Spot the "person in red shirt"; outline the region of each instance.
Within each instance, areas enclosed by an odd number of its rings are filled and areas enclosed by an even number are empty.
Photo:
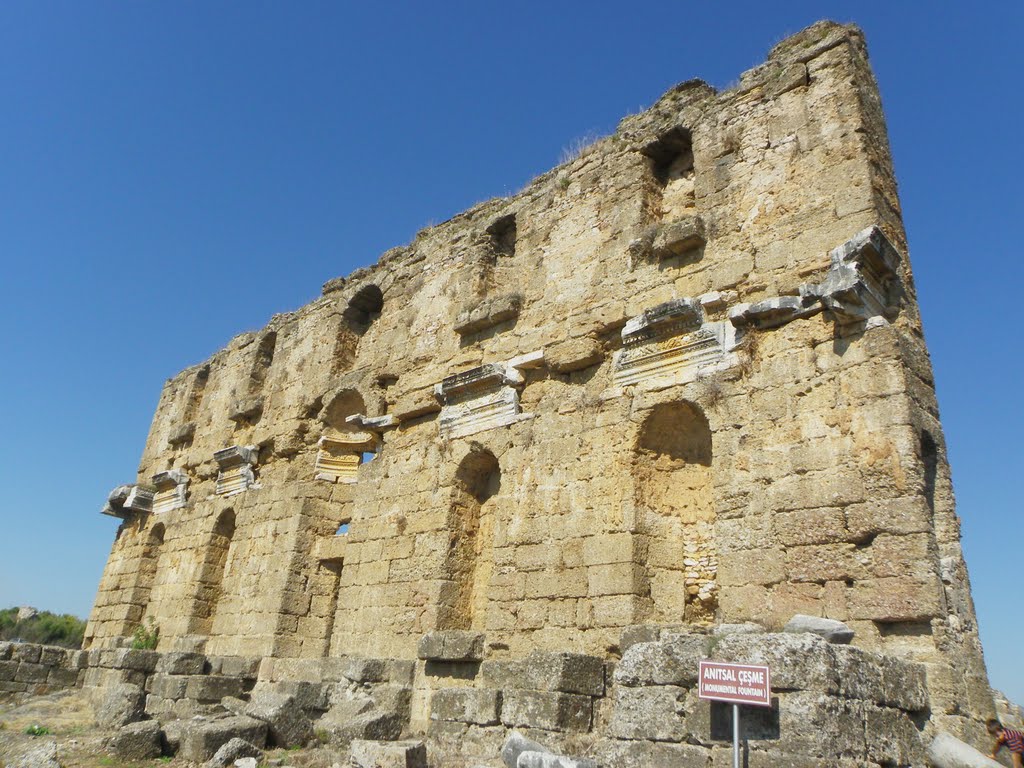
[[[1005,745],[1011,754],[1014,768],[1024,768],[1024,733],[1013,729],[1005,728],[996,718],[989,718],[985,724],[989,733],[997,738],[991,756],[994,760],[999,752]]]

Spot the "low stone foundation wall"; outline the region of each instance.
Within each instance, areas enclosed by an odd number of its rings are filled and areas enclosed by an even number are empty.
[[[308,659],[255,659],[122,649],[82,651],[0,643],[0,691],[39,693],[78,685],[97,690],[134,690],[139,708],[113,727],[145,716],[160,721],[170,743],[188,743],[193,728],[211,747],[235,720],[269,722],[267,743],[285,742],[277,724],[286,710],[290,731],[346,749],[355,740],[423,739],[430,767],[500,766],[502,747],[514,731],[554,754],[583,759],[577,764],[629,768],[648,766],[715,766],[729,764],[732,707],[698,699],[696,685],[701,659],[769,665],[771,672],[773,707],[741,709],[746,766],[925,766],[924,733],[929,723],[926,671],[923,665],[828,642],[815,634],[748,632],[718,634],[632,627],[624,633],[618,662],[569,652],[535,652],[524,659],[485,659],[483,636],[469,631],[425,635],[418,661],[356,658]]]
[[[82,685],[88,652],[58,647],[24,643],[0,642],[0,693],[25,693],[37,695]]]
[[[704,659],[769,665],[772,675],[773,705],[770,709],[743,707],[741,719],[747,765],[925,766],[921,733],[928,719],[925,670],[922,665],[873,654],[854,647],[831,644],[812,634],[735,634],[722,636],[665,632],[661,638],[627,646],[618,664],[569,653],[537,653],[518,661],[483,661],[471,678],[469,662],[449,668],[456,675],[433,674],[427,738],[439,758],[431,765],[469,765],[479,761],[493,761],[511,728],[558,754],[590,758],[603,767],[728,765],[732,731],[732,706],[699,700],[696,689],[699,660]]]

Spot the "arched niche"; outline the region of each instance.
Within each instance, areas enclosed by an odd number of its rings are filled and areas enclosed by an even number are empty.
[[[140,608],[139,613],[144,617],[154,617],[153,602],[152,598],[158,575],[160,556],[163,548],[165,536],[165,527],[163,523],[157,523],[148,531],[142,550],[137,570],[137,579],[132,601]]]
[[[694,159],[691,133],[687,128],[677,127],[666,132],[641,151],[649,158],[650,170],[660,197],[658,204],[658,213],[661,218],[667,221],[675,220],[681,216],[696,213],[695,190]]]
[[[378,448],[376,434],[364,431],[347,421],[348,417],[365,413],[365,402],[361,394],[355,389],[342,389],[329,400],[322,413],[323,433],[320,439],[315,468],[316,479],[332,482],[354,483],[357,479],[357,471],[360,464],[372,459]]]
[[[370,284],[363,287],[352,296],[348,303],[343,315],[358,333],[364,333],[380,315],[383,308],[383,294],[378,286]]]
[[[634,470],[637,508],[642,511],[643,529],[649,539],[648,576],[655,620],[661,622],[700,622],[713,620],[717,607],[717,550],[715,542],[712,473],[712,435],[707,419],[698,407],[688,401],[656,405],[643,422],[637,440]]]
[[[277,333],[273,331],[267,331],[257,340],[251,367],[247,391],[249,395],[257,395],[261,393],[268,373],[273,362],[276,350],[277,340]]]
[[[350,369],[355,361],[357,348],[361,337],[368,331],[383,309],[383,294],[379,287],[372,283],[359,289],[344,305],[338,325],[331,367],[333,373],[337,374]]]
[[[191,632],[208,636],[211,632],[224,589],[224,581],[230,567],[232,548],[236,530],[236,516],[234,510],[226,509],[219,514],[211,532],[204,552],[201,553],[202,563],[200,571],[197,597],[191,624]]]
[[[444,568],[445,576],[450,583],[450,589],[445,592],[447,598],[439,608],[438,629],[485,629],[489,587],[494,561],[493,550],[494,500],[501,490],[501,472],[498,460],[487,450],[478,450],[468,454],[460,463],[455,474],[448,521],[450,540]]]

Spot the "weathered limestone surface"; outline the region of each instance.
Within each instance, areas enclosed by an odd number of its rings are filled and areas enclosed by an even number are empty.
[[[148,760],[160,756],[162,752],[162,732],[159,722],[150,720],[127,724],[122,727],[110,740],[108,747],[117,756],[127,760]]]
[[[509,726],[556,733],[613,733],[602,747],[609,762],[688,765],[695,743],[651,740],[693,733],[693,722],[650,724],[644,713],[710,716],[691,695],[695,630],[736,624],[778,630],[795,614],[839,620],[853,632],[853,650],[880,654],[871,663],[806,635],[720,633],[716,652],[753,655],[780,664],[779,686],[799,670],[824,688],[790,698],[815,727],[890,719],[895,749],[915,765],[920,751],[906,729],[945,729],[974,744],[993,709],[964,562],[930,365],[923,339],[880,101],[861,32],[824,21],[784,41],[727,92],[691,80],[513,197],[485,202],[383,254],[376,264],[325,284],[320,299],[230,341],[225,349],[165,383],[135,481],[114,489],[103,511],[121,520],[87,628],[87,647],[106,652],[151,619],[161,630],[162,672],[91,664],[86,682],[149,685],[147,710],[187,714],[270,679],[345,737],[430,725],[437,741],[494,756]],[[376,706],[357,713],[325,699],[345,675],[320,664],[352,657],[404,662],[410,712]],[[508,685],[533,651],[588,656],[585,687],[569,689],[557,674]],[[768,765],[827,747],[787,719],[781,732],[801,735],[757,754]],[[0,685],[32,685],[33,662],[21,660],[13,673],[0,665]],[[835,759],[890,762],[862,738]],[[612,691],[600,689],[597,668],[624,655]],[[437,719],[430,714],[433,692],[477,687],[503,695],[441,694]],[[895,668],[916,670],[909,686],[889,678]],[[460,651],[448,638],[479,638]],[[571,742],[559,753],[584,754]]]

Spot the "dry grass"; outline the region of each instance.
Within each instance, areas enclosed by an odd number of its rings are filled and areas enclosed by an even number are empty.
[[[567,146],[563,147],[559,159],[559,165],[571,162],[584,155],[601,140],[605,137],[595,131],[589,131],[581,136],[573,139]]]

